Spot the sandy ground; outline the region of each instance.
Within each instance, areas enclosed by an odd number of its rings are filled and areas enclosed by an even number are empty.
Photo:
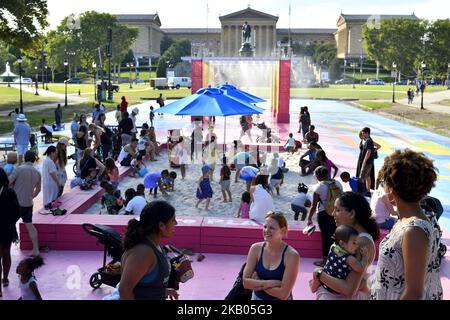
[[[230,189],[234,200],[230,203],[224,203],[219,182],[221,166],[217,165],[214,174],[214,180],[211,184],[214,192],[210,205],[209,210],[204,209],[206,203],[200,203],[199,208],[195,208],[197,181],[201,174],[201,164],[192,164],[188,166],[185,179],[181,180],[181,174],[180,169],[169,168],[167,153],[163,152],[158,158],[158,161],[145,163],[149,172],[159,172],[165,169],[176,171],[178,177],[175,182],[175,191],[170,193],[168,197],[164,197],[158,190],[158,199],[164,199],[170,202],[177,210],[177,215],[184,216],[221,216],[236,217],[240,203],[241,195],[245,190],[245,183],[242,179],[237,183],[234,182],[235,171],[232,171],[232,177]],[[313,176],[301,177],[299,173],[300,169],[298,165],[300,156],[299,153],[289,157],[287,153],[281,153],[280,157],[284,159],[289,170],[285,175],[284,182],[280,190],[280,196],[274,195],[274,201],[275,209],[285,213],[288,220],[293,221],[293,212],[290,207],[291,200],[297,193],[297,186],[300,181],[310,186],[310,193],[313,185],[317,182]],[[127,177],[120,182],[119,187],[123,196],[126,189],[131,188],[135,188],[138,184],[143,183],[143,178],[137,177]],[[106,214],[106,209],[101,209],[100,202],[92,206],[85,214]],[[153,195],[148,195],[148,190],[146,190],[146,197],[147,201],[153,201]],[[267,158],[269,162],[273,154],[268,154]],[[301,153],[307,150],[302,148]]]

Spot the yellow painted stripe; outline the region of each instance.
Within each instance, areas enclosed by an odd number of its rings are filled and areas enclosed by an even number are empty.
[[[441,155],[450,156],[450,148],[444,146],[440,144],[431,141],[427,141],[422,140],[418,141],[412,141],[412,145],[418,148],[422,151],[430,153],[436,155]]]

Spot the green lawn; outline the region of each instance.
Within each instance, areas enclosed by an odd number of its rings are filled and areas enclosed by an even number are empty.
[[[156,72],[142,71],[139,72],[139,77],[141,80],[148,81],[152,78],[156,78]],[[129,71],[123,72],[125,71],[121,71],[120,76],[122,78],[129,78],[130,76],[130,75]],[[132,69],[131,78],[134,79],[136,78],[136,73],[134,72],[134,68]]]
[[[67,84],[67,90],[68,94],[77,94],[79,90],[82,95],[93,95],[95,89],[93,83],[89,84]],[[133,89],[129,89],[129,84],[124,83],[120,84],[119,95],[121,91],[137,90],[136,91],[147,89],[149,88],[149,84],[132,84]],[[62,83],[57,83],[53,84],[48,85],[50,91],[63,94],[65,93],[65,85]]]
[[[292,88],[291,93],[292,97],[305,98],[339,99],[348,99],[371,100],[383,100],[392,98],[392,85],[377,86],[363,85],[356,85],[354,90],[351,85],[330,85],[330,88]],[[406,93],[409,87],[410,86],[396,86],[395,91],[397,97],[406,98]],[[436,92],[444,90],[445,88],[441,86],[431,86],[427,88],[426,92]]]
[[[19,108],[20,95],[20,91],[18,89],[11,87],[7,87],[7,85],[0,85],[0,110],[10,110],[12,111],[15,107]],[[22,91],[23,106],[42,104],[52,103],[57,101],[57,99],[40,96],[37,96],[33,94],[28,92]],[[41,90],[43,89],[39,89],[38,92]]]
[[[373,110],[378,109],[389,108],[393,106],[395,104],[391,102],[383,102],[365,101],[361,101],[357,103],[364,107],[365,107],[369,108]]]

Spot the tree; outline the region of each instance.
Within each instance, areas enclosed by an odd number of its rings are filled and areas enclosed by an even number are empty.
[[[166,35],[164,35],[161,41],[160,46],[160,55],[163,55],[170,47],[175,41],[171,38]]]
[[[176,64],[181,61],[181,57],[190,55],[191,51],[191,41],[184,39],[174,42],[165,52],[158,61],[157,74],[158,77],[165,77],[166,75],[167,67],[171,68],[175,67]]]
[[[103,66],[106,67],[106,46],[108,42],[107,36],[108,28],[112,28],[112,53],[111,64],[120,64],[127,55],[132,45],[138,34],[138,29],[119,24],[116,17],[110,14],[92,11],[88,11],[80,15],[80,19],[79,28],[72,28],[68,22],[71,17],[65,17],[57,28],[58,40],[54,44],[59,47],[58,41],[65,41],[66,47],[66,55],[70,65],[80,65],[86,68],[91,68],[93,62],[97,61],[98,66],[98,48],[101,48]],[[60,63],[64,60],[63,58]]]
[[[317,64],[319,64],[324,61],[326,61],[329,63],[336,58],[337,50],[335,44],[321,44],[316,47],[312,56],[313,62]]]
[[[425,58],[426,63],[431,72],[431,75],[436,78],[446,78],[448,70],[448,63],[450,63],[450,20],[437,20],[429,26],[427,36]]]
[[[397,64],[397,68],[401,73],[410,75],[414,74],[415,66],[417,66],[424,57],[425,45],[425,36],[428,22],[423,20],[397,19],[381,20],[380,28],[370,28],[367,26],[363,26],[363,45],[370,59],[377,61],[387,70],[392,70],[393,61]]]
[[[14,68],[13,66],[15,62],[17,59],[14,55],[10,53],[8,46],[4,42],[0,41],[0,70],[4,70],[3,69],[6,64],[6,62],[9,62],[11,69],[12,72],[18,74],[19,72],[18,68]],[[0,71],[1,74],[3,72],[1,71]]]
[[[48,13],[47,0],[29,0],[25,1],[0,1],[0,39],[19,48],[29,48],[33,43],[36,37],[42,34],[42,30],[48,25],[47,18]]]

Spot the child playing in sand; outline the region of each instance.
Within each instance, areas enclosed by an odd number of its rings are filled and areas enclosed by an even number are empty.
[[[289,138],[286,143],[284,147],[285,149],[286,150],[293,155],[295,151],[296,143],[292,133],[290,133],[289,136]]]
[[[113,215],[117,215],[122,207],[123,207],[123,199],[122,199],[120,190],[115,190],[111,183],[107,182],[108,181],[104,181],[101,183],[101,187],[105,190],[105,194],[103,195],[101,200],[102,208],[106,207],[107,211],[108,214]]]
[[[151,195],[153,191],[154,198],[156,198],[158,189],[159,188],[163,194],[163,195],[167,196],[168,195],[166,191],[167,185],[164,181],[165,180],[170,177],[169,171],[165,169],[159,173],[160,172],[151,172],[147,174],[144,178],[144,185],[146,189],[150,189],[149,191],[149,195]]]
[[[248,219],[249,219],[249,213],[251,198],[251,196],[249,192],[246,191],[242,193],[241,199],[241,203],[238,211],[237,218]]]
[[[349,274],[352,270],[359,273],[363,272],[365,267],[368,263],[368,257],[367,250],[360,250],[360,249],[357,243],[358,231],[349,225],[341,225],[335,230],[334,238],[335,242],[330,249],[326,263],[323,269],[323,272],[335,278],[342,279],[346,279]],[[311,283],[311,290],[314,294],[321,285],[330,292],[335,293],[332,289],[317,281]],[[360,290],[368,292],[368,289],[366,283],[364,281]]]
[[[142,177],[147,173],[146,168],[143,157],[140,153],[136,158],[131,161],[131,165],[132,165],[134,172],[133,170],[132,176],[135,177],[136,175],[137,174]]]
[[[36,256],[27,258],[21,261],[17,267],[16,271],[19,276],[20,280],[19,286],[21,291],[21,296],[18,300],[42,300],[37,284],[36,279],[34,275],[34,270],[45,264],[41,256]]]
[[[349,173],[350,172],[342,172],[340,176],[341,180],[345,183],[349,183],[349,187],[350,186],[352,191],[358,193],[362,194],[363,196],[367,193],[366,189],[365,184],[360,178],[356,177],[351,177]]]
[[[208,210],[209,208],[210,201],[213,195],[213,191],[211,187],[210,180],[210,173],[211,169],[208,165],[204,165],[202,168],[202,175],[199,179],[197,183],[198,183],[197,191],[196,192],[196,197],[199,199],[195,206],[197,208],[200,203],[205,199],[206,199],[205,210]]]
[[[175,171],[171,171],[169,174],[169,176],[163,179],[163,187],[166,191],[170,191],[171,192],[175,191],[174,187],[175,185],[175,179],[177,178],[177,174]]]
[[[227,164],[227,158],[223,156],[223,165],[220,172],[220,180],[219,182],[220,184],[223,197],[223,202],[227,202],[232,202],[232,197],[230,189],[230,181],[231,171]],[[228,201],[227,200],[227,194],[228,196]]]
[[[7,155],[7,162],[3,167],[3,168],[5,172],[8,176],[12,173],[18,160],[18,156],[16,152],[9,152]]]
[[[152,128],[153,126],[153,121],[155,117],[154,111],[154,107],[152,106],[150,106],[150,112],[149,117]]]

